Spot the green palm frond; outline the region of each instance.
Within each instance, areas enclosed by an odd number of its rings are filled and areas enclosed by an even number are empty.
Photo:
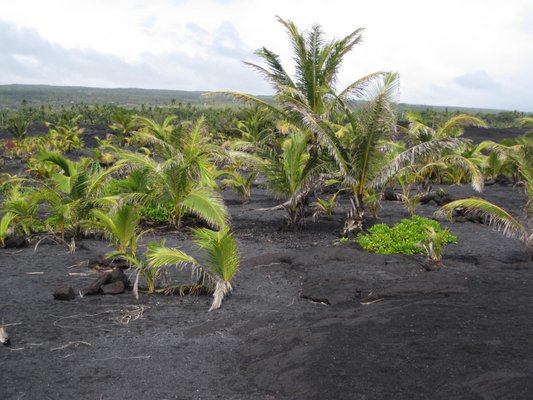
[[[70,177],[74,176],[77,172],[76,164],[65,157],[59,153],[53,152],[41,152],[37,157],[38,160],[44,162],[49,162],[59,167],[63,171],[64,175]]]
[[[339,70],[345,55],[351,51],[357,44],[361,43],[362,39],[363,28],[359,28],[343,38],[332,42],[324,49],[324,53],[327,57],[321,70],[321,74],[325,83],[330,83],[335,84]],[[351,84],[344,91],[345,93],[352,92],[357,85]],[[351,86],[353,89],[349,89]]]
[[[224,227],[220,231],[216,232],[208,229],[196,229],[192,231],[196,238],[195,242],[205,253],[206,264],[215,278],[215,285],[212,304],[209,310],[210,311],[220,308],[222,301],[226,294],[232,290],[231,281],[234,277],[240,265],[240,260],[237,243],[230,232],[228,227]]]
[[[173,144],[168,142],[166,139],[158,137],[151,133],[146,131],[141,131],[136,133],[136,137],[144,144],[149,144],[160,150],[159,151],[158,155],[162,155],[166,158],[174,156],[175,157],[181,157],[181,154],[177,153],[175,148]]]
[[[437,216],[446,217],[451,220],[454,209],[459,208],[463,209],[466,216],[479,217],[487,221],[487,223],[503,233],[505,236],[517,238],[527,244],[531,241],[523,225],[510,214],[502,208],[480,198],[469,198],[453,201],[443,206],[437,211]]]
[[[463,130],[459,128],[462,125],[468,125],[487,128],[487,124],[481,119],[470,115],[464,114],[460,114],[450,118],[437,130],[436,135],[436,139],[445,139],[453,137],[457,137],[463,134]]]
[[[295,103],[291,103],[290,107],[301,116],[304,126],[316,135],[325,146],[333,157],[339,168],[344,175],[347,175],[350,168],[349,162],[350,158],[341,141],[332,127],[328,122],[321,119],[321,118],[306,107],[303,107]]]
[[[350,120],[355,136],[351,161],[357,168],[355,176],[358,182],[358,194],[362,194],[365,189],[368,180],[370,180],[376,168],[382,162],[383,154],[379,148],[378,143],[385,138],[394,129],[395,123],[395,115],[390,105],[395,101],[398,93],[398,74],[394,73],[388,73],[384,75],[382,82],[377,82],[369,93],[368,103],[363,107],[363,114],[360,120],[356,121],[352,113],[349,114]]]
[[[235,275],[240,265],[240,259],[236,241],[233,237],[228,227],[224,227],[219,232],[206,229],[195,229],[192,231],[195,237],[196,244],[203,250],[205,257],[205,265],[178,249],[164,247],[164,245],[150,245],[146,253],[146,257],[148,265],[155,268],[167,265],[177,265],[181,267],[190,266],[195,274],[214,287],[213,301],[209,310],[210,311],[220,308],[224,296],[232,290],[231,281]]]
[[[158,163],[150,157],[146,155],[122,150],[118,150],[117,154],[121,159],[120,165],[123,166],[127,163],[133,164],[140,168],[145,169],[149,172],[157,172],[161,170],[159,163]]]
[[[280,58],[277,54],[264,47],[263,47],[254,52],[254,53],[266,62],[267,66],[266,68],[251,62],[244,62],[245,64],[254,69],[260,74],[276,88],[280,85],[284,85],[295,86],[294,83],[289,75],[282,66]]]
[[[181,206],[189,212],[199,217],[213,227],[220,227],[226,225],[229,220],[229,214],[222,198],[220,194],[209,188],[200,186],[197,186],[190,191],[182,201]]]
[[[200,265],[194,258],[188,255],[184,252],[178,249],[161,246],[152,246],[154,245],[148,247],[146,254],[146,259],[148,263],[151,267],[161,267],[167,265],[176,265],[180,266],[189,265],[199,267]]]
[[[14,220],[16,216],[15,214],[10,212],[6,212],[2,217],[0,220],[0,241],[3,247],[5,244],[5,240],[8,236],[9,234],[12,221]]]
[[[386,73],[381,71],[377,71],[379,72],[372,73],[360,78],[343,89],[337,96],[337,97],[343,101],[348,100],[351,96],[358,98],[362,97],[365,93],[365,89],[375,81],[383,77]]]
[[[203,228],[199,229],[193,229],[192,232],[195,237],[195,242],[205,253],[205,260],[206,264],[217,277],[226,282],[230,282],[233,278],[239,267],[240,263],[240,258],[237,243],[227,226],[217,231]]]
[[[480,170],[476,164],[471,160],[467,158],[460,155],[447,155],[438,160],[448,165],[452,165],[457,166],[466,171],[469,175],[471,179],[471,183],[472,187],[475,191],[480,192],[483,190],[484,183],[484,179],[482,174]]]
[[[115,210],[110,213],[103,212],[102,210],[96,209],[92,210],[93,215],[97,220],[105,235],[111,239],[116,243],[118,251],[127,254],[129,246],[132,254],[135,255],[136,251],[137,232],[140,221],[140,215],[137,208],[126,204],[122,204]]]
[[[383,167],[379,173],[373,179],[371,183],[372,187],[377,188],[381,188],[401,170],[406,166],[416,164],[420,158],[431,154],[434,155],[439,155],[442,149],[452,149],[458,146],[462,143],[461,139],[451,139],[447,140],[434,140],[421,143],[410,148],[401,153]]]

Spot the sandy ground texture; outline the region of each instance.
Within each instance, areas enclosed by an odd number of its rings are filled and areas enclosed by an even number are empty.
[[[290,233],[282,229],[284,214],[280,211],[253,211],[277,204],[270,194],[258,186],[248,204],[240,205],[234,193],[225,193],[243,262],[231,293],[218,311],[207,312],[211,300],[208,296],[186,297],[142,294],[138,302],[130,292],[114,296],[87,296],[69,301],[55,301],[52,292],[66,283],[80,290],[97,277],[84,262],[112,249],[104,241],[82,240],[73,255],[63,246],[43,241],[37,249],[0,250],[0,315],[11,337],[11,347],[0,346],[0,399],[11,399],[458,399],[529,399],[533,392],[533,265],[527,248],[520,242],[506,238],[483,224],[443,222],[458,238],[458,244],[446,247],[443,270],[426,273],[420,257],[369,254],[350,244],[335,246],[347,206],[345,199],[340,202],[332,219],[308,222],[302,230]],[[483,196],[517,214],[526,200],[518,188],[496,184],[486,188]],[[169,232],[147,235],[142,243],[165,236],[167,244],[197,254],[188,234]],[[380,222],[395,223],[408,214],[399,202],[384,202]],[[452,186],[445,189],[459,198],[473,194],[467,186]],[[430,217],[437,207],[431,204],[418,207],[418,214]],[[173,280],[184,281],[190,276],[171,269]]]

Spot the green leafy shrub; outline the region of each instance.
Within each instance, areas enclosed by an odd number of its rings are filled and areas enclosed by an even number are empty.
[[[143,205],[140,209],[140,213],[142,217],[150,221],[158,224],[162,224],[167,222],[171,219],[172,211],[171,206],[166,204],[158,204],[148,203],[150,204]]]
[[[442,230],[438,222],[418,216],[414,216],[409,219],[404,219],[399,223],[391,227],[384,224],[379,224],[372,226],[369,230],[369,234],[359,234],[356,240],[363,248],[364,250],[381,254],[406,254],[425,253],[424,249],[420,244],[426,239],[427,233],[430,228],[440,235],[440,239],[443,245],[457,242],[457,238],[446,229]]]

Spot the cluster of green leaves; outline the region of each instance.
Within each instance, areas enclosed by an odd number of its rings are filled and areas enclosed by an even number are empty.
[[[456,243],[458,239],[446,229],[442,230],[438,222],[415,215],[409,219],[404,219],[399,223],[391,227],[385,224],[377,224],[371,227],[368,234],[359,234],[356,240],[361,245],[364,250],[381,254],[406,254],[410,255],[420,253],[424,253],[424,248],[420,245],[424,240],[427,235],[428,227],[440,234],[442,231],[441,240],[443,244]]]
[[[158,224],[162,224],[166,223],[171,220],[172,214],[172,208],[168,203],[167,205],[161,204],[149,203],[144,205],[140,208],[139,212],[142,218],[154,223]]]

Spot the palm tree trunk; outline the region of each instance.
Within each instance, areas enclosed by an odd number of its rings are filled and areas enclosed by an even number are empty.
[[[363,205],[362,199],[359,195],[355,195],[350,199],[351,207],[347,214],[344,227],[342,233],[343,236],[347,236],[351,233],[357,234],[359,232],[363,231],[364,227],[364,217],[365,211]]]
[[[434,271],[439,269],[443,267],[443,265],[442,260],[437,260],[430,258],[428,258],[428,263],[426,267],[427,270],[430,271]]]

